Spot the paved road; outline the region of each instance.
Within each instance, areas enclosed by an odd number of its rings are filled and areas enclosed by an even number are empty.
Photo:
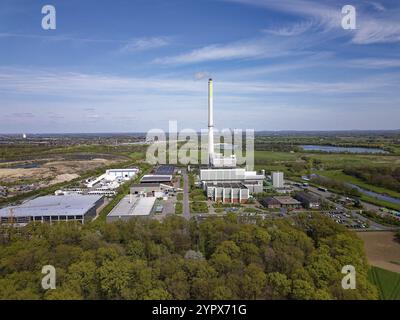
[[[189,197],[189,185],[188,176],[186,170],[182,170],[182,174],[184,183],[183,192],[183,214],[184,218],[189,220],[191,216],[190,214]]]

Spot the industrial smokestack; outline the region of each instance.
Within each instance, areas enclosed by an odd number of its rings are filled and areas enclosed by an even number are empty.
[[[214,129],[213,110],[213,80],[209,78],[208,87],[208,147],[209,165],[212,165],[212,160],[214,156],[214,134],[213,127]]]

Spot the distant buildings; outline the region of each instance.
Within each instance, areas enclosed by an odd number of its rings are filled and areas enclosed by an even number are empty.
[[[139,172],[139,168],[128,168],[124,169],[109,169],[102,175],[94,179],[87,179],[86,184],[87,188],[97,188],[104,187],[111,190],[116,189],[124,182],[129,180],[135,177]]]
[[[320,199],[316,196],[308,192],[300,192],[295,195],[295,198],[300,201],[305,208],[310,209],[319,209],[321,204],[321,203]]]
[[[284,173],[282,172],[272,172],[271,176],[272,178],[272,182],[273,188],[278,189],[283,189],[284,187]]]
[[[63,221],[77,221],[83,224],[96,216],[97,209],[104,203],[104,196],[88,195],[81,195],[76,194],[72,195],[57,196],[53,195],[40,197],[27,201],[20,205],[0,209],[0,215],[1,223],[23,225],[33,222],[46,222],[51,223]]]

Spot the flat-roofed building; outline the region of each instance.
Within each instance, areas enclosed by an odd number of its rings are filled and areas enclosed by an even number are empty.
[[[144,175],[141,180],[141,182],[142,184],[147,183],[159,183],[168,184],[172,184],[172,175]]]
[[[133,195],[137,195],[141,194],[155,196],[155,193],[162,191],[160,183],[139,183],[141,184],[136,184],[132,185],[130,189],[130,193]]]
[[[260,203],[264,206],[270,208],[299,208],[301,205],[301,203],[295,199],[289,196],[274,196],[272,197],[267,197],[261,200]]]
[[[262,199],[261,198],[260,203],[265,207],[271,209],[276,209],[281,208],[281,203],[273,197],[266,197]]]
[[[321,204],[321,203],[320,199],[316,196],[308,192],[300,192],[295,195],[295,198],[300,201],[305,208],[312,209],[319,209]]]
[[[97,209],[104,203],[104,196],[94,195],[88,195],[70,194],[61,196],[51,195],[40,197],[27,201],[20,205],[8,207],[0,209],[0,218],[2,223],[7,223],[20,225],[24,225],[31,222],[48,222],[50,223],[62,221],[77,221],[83,223],[89,221],[96,216]]]
[[[231,203],[246,203],[249,198],[249,189],[245,185],[241,183],[229,182],[223,183],[209,183],[206,187],[206,191],[208,199],[216,202]]]
[[[127,195],[119,202],[107,216],[106,221],[111,222],[122,220],[126,221],[135,217],[145,216],[149,216],[153,209],[157,197],[134,197],[131,195]]]
[[[175,171],[175,167],[171,165],[160,165],[155,171],[154,175],[173,175]]]
[[[257,171],[247,171],[243,168],[233,168],[229,169],[223,168],[212,168],[210,169],[204,169],[200,170],[200,178],[205,188],[207,184],[218,183],[241,183],[247,187],[250,193],[259,193],[263,191],[263,187],[264,175],[257,174]]]
[[[134,177],[139,173],[139,169],[137,168],[127,168],[123,169],[110,169],[106,170],[106,178],[110,180],[118,179],[127,180],[128,180]]]

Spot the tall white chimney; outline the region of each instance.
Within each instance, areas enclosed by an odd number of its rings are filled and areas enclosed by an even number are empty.
[[[212,165],[212,160],[214,156],[214,133],[213,106],[213,83],[212,79],[209,79],[208,86],[208,147],[209,165]]]

